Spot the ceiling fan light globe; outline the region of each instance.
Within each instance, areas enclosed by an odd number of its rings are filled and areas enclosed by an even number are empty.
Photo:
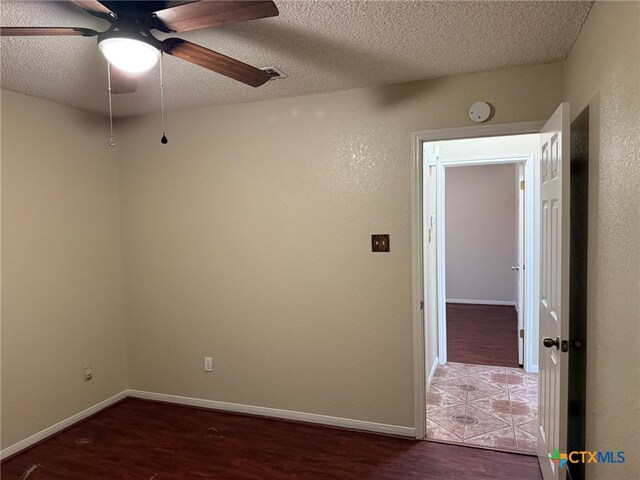
[[[123,71],[131,73],[141,73],[149,70],[157,64],[160,53],[158,49],[147,43],[138,40],[127,38],[107,38],[100,41],[98,45],[99,49],[110,63],[115,67]]]

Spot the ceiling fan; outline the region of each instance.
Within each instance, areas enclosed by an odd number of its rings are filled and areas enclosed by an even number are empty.
[[[225,0],[203,1],[118,1],[73,0],[69,1],[94,16],[110,22],[111,26],[103,32],[81,27],[0,27],[0,36],[72,36],[97,37],[98,47],[113,67],[112,93],[130,93],[136,90],[137,79],[131,75],[149,70],[156,64],[162,52],[203,67],[254,87],[258,87],[273,77],[269,73],[181,38],[158,39],[150,32],[154,30],[168,34],[189,31],[256,19],[276,16],[280,13],[273,1]]]

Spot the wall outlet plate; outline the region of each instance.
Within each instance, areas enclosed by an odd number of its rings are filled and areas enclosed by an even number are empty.
[[[212,372],[213,368],[212,359],[212,357],[205,357],[204,360],[204,370],[207,372]]]
[[[372,234],[371,238],[372,240],[372,252],[390,252],[390,234]]]
[[[90,365],[83,367],[83,370],[85,381],[88,381],[92,379],[92,369]]]

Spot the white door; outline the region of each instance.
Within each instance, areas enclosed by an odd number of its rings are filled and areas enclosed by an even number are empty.
[[[525,177],[525,166],[522,162],[517,165],[517,196],[518,200],[517,205],[517,265],[513,267],[516,269],[517,289],[517,308],[518,338],[518,361],[520,365],[524,365],[524,333],[525,295],[525,263],[524,259],[525,253],[524,241],[525,237],[525,198],[524,191],[525,185],[524,181]]]
[[[539,418],[538,451],[540,466],[545,480],[565,478],[565,466],[560,467],[560,461],[550,458],[555,452],[566,453],[568,360],[563,343],[568,345],[569,225],[569,103],[562,103],[542,129],[540,158],[541,178],[540,194],[541,234],[540,257],[541,262],[540,303],[540,325]]]

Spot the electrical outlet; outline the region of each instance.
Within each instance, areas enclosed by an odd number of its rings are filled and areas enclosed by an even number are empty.
[[[88,381],[92,379],[92,369],[90,365],[88,366],[83,367],[83,369],[85,381]]]
[[[204,362],[204,370],[207,372],[212,372],[213,368],[213,366],[212,357],[205,357]]]

